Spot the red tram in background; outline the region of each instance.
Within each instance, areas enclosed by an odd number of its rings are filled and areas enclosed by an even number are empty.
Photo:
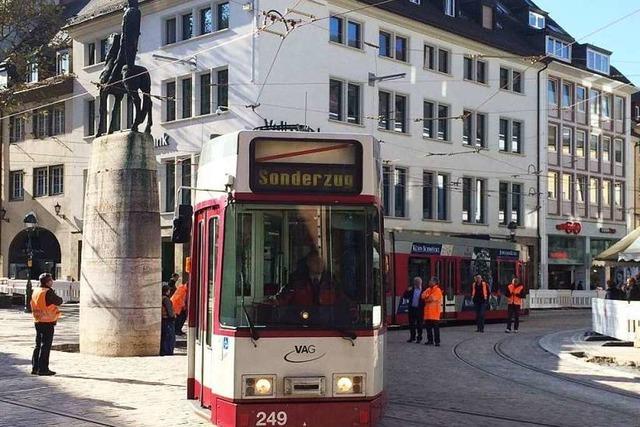
[[[443,320],[471,320],[475,318],[471,296],[471,283],[474,275],[480,272],[490,285],[491,293],[489,308],[486,313],[486,319],[507,319],[507,302],[504,291],[513,277],[517,277],[527,286],[531,281],[528,261],[529,257],[527,246],[508,241],[483,240],[464,237],[434,236],[413,232],[403,232],[389,231],[387,235],[387,252],[390,259],[390,282],[387,297],[387,310],[388,322],[393,325],[408,325],[407,305],[402,296],[413,277],[420,276],[426,283],[432,275],[438,277],[445,296],[443,311]]]
[[[381,212],[381,166],[379,142],[367,135],[264,131],[241,131],[214,138],[204,144],[198,169],[195,213],[193,223],[189,303],[188,364],[188,397],[210,412],[210,420],[218,426],[373,426],[381,416],[384,402],[384,354],[385,346],[383,220]]]

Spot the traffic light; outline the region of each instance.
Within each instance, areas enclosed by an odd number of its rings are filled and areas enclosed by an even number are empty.
[[[179,205],[178,210],[178,215],[174,217],[173,221],[172,238],[172,243],[186,243],[190,241],[192,224],[193,206],[184,204],[186,205]]]

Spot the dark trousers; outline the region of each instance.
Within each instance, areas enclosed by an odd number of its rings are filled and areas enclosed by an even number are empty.
[[[424,323],[427,335],[427,343],[431,343],[440,344],[440,335],[439,320],[424,320]]]
[[[423,315],[422,310],[418,307],[409,307],[408,313],[409,317],[410,339],[413,340],[417,338],[418,342],[422,340],[423,328]]]
[[[161,356],[168,355],[173,355],[174,351],[175,343],[175,318],[162,318],[161,335],[161,345],[160,354]]]
[[[476,317],[476,322],[478,332],[479,331],[484,331],[485,315],[486,307],[486,303],[487,302],[484,301],[480,302],[475,302],[474,305]]]
[[[187,311],[185,308],[181,313],[177,315],[175,322],[175,334],[178,335],[183,335],[182,330],[182,329],[187,318]]]
[[[50,323],[35,323],[36,335],[36,345],[32,357],[32,370],[38,372],[45,372],[49,371],[49,359],[54,333],[55,325]]]
[[[519,317],[520,305],[510,304],[508,306],[508,311],[507,330],[511,330],[512,321],[513,321],[515,330],[518,330],[519,326]]]

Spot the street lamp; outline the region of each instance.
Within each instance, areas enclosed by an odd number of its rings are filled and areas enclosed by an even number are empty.
[[[34,212],[30,212],[24,216],[23,222],[27,231],[27,245],[26,249],[27,261],[28,277],[25,292],[25,304],[24,313],[31,313],[31,308],[30,303],[33,291],[31,281],[31,270],[33,262],[33,257],[32,234],[38,225],[37,218]]]
[[[507,226],[508,231],[509,229],[510,237],[510,241],[515,242],[516,240],[516,231],[518,227],[517,223],[513,221],[511,221]]]

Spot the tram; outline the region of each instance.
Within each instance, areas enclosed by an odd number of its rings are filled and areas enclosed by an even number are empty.
[[[390,258],[391,277],[387,299],[387,312],[389,325],[408,325],[408,304],[401,298],[412,278],[418,276],[426,280],[434,276],[438,278],[445,297],[442,318],[448,321],[467,321],[475,318],[471,296],[471,284],[474,275],[480,273],[490,286],[489,305],[485,315],[487,320],[507,319],[507,299],[504,293],[507,286],[515,276],[527,287],[533,280],[529,259],[529,248],[525,245],[510,241],[473,238],[469,236],[434,236],[421,233],[405,231],[389,231],[387,235],[387,252]],[[527,315],[526,300],[521,314]]]
[[[236,132],[214,138],[204,144],[198,169],[193,220],[188,329],[188,398],[210,411],[210,421],[218,426],[373,426],[381,416],[384,404],[384,360],[386,319],[383,308],[384,292],[384,231],[381,210],[381,164],[379,143],[371,136],[361,135],[257,130]]]

